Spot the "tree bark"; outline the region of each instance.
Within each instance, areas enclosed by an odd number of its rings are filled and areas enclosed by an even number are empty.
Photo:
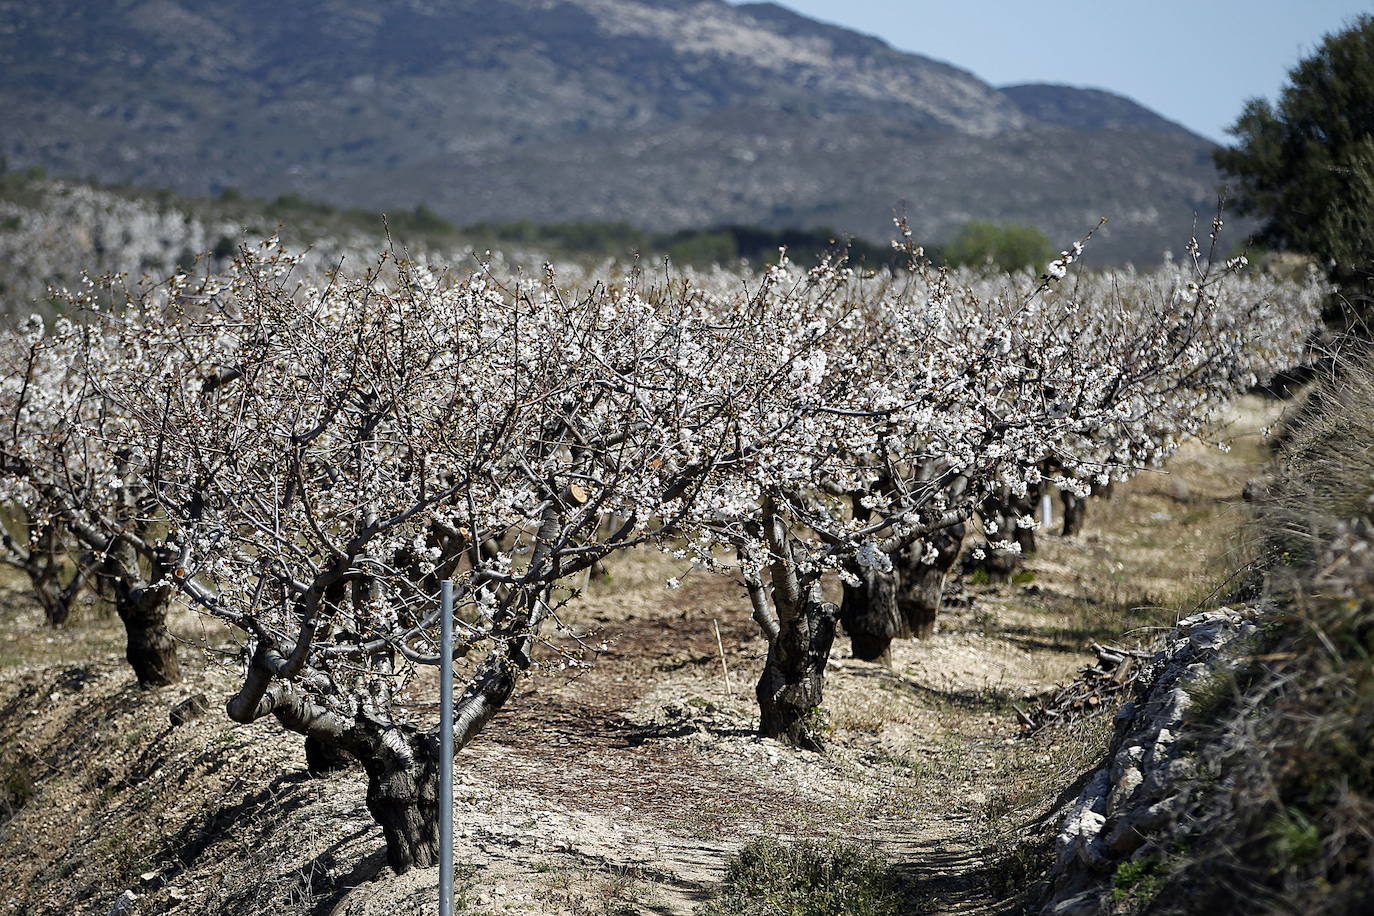
[[[891,666],[890,645],[894,638],[909,635],[899,612],[898,595],[901,587],[898,572],[883,572],[875,569],[854,567],[850,571],[859,578],[859,585],[844,584],[840,615],[845,631],[849,635],[854,656],[862,660]]]
[[[904,551],[901,561],[901,587],[897,600],[897,608],[901,617],[902,635],[923,639],[933,637],[936,620],[941,607],[946,576],[958,558],[966,530],[962,523],[933,533],[923,540],[916,542]],[[935,561],[929,564],[922,562],[927,545],[933,545],[936,551]]]
[[[439,748],[437,735],[420,734],[412,724],[391,720],[387,703],[370,696],[350,718],[318,702],[294,682],[275,678],[271,656],[280,657],[279,650],[260,644],[238,694],[230,699],[225,709],[232,720],[247,724],[269,715],[334,758],[344,751],[360,762],[368,778],[366,805],[374,820],[382,827],[388,864],[399,874],[412,868],[429,866],[438,862],[439,774]]]
[[[439,855],[439,758],[437,741],[413,733],[403,736],[398,728],[393,727],[389,740],[380,741],[360,758],[368,777],[366,803],[368,810],[383,830],[388,864],[398,875],[415,867],[428,867],[437,863]]]
[[[65,623],[69,617],[72,606],[83,586],[84,574],[80,558],[75,563],[75,570],[65,586],[61,581],[61,559],[65,552],[60,529],[56,523],[45,525],[27,523],[27,546],[21,546],[0,525],[0,538],[8,552],[7,562],[23,570],[28,577],[35,596],[43,608],[45,621],[48,625],[56,627]]]
[[[132,548],[121,544],[111,548],[105,566],[113,587],[115,609],[124,626],[126,634],[126,657],[140,686],[155,687],[171,685],[181,680],[175,644],[166,625],[168,586],[149,587],[138,573],[138,559]],[[153,576],[159,579],[161,570],[154,569]]]
[[[1062,490],[1061,495],[1064,516],[1062,530],[1063,536],[1075,536],[1081,533],[1085,521],[1087,500],[1067,490]]]
[[[79,589],[79,573],[77,579],[65,587],[61,586],[54,580],[35,585],[35,593],[44,610],[45,623],[53,627],[59,627],[66,623],[70,616],[71,609]]]
[[[834,639],[838,609],[832,604],[822,602],[818,585],[807,589],[795,613],[779,613],[780,627],[778,637],[771,641],[763,672],[755,690],[761,713],[759,734],[800,748],[822,752],[824,747],[815,727],[814,712],[823,700],[824,671]]]
[[[1018,518],[1038,512],[1038,492],[1034,488],[1025,496],[1017,497],[1004,487],[999,494],[989,495],[984,501],[980,512],[984,519],[995,522],[997,529],[983,546],[985,557],[973,564],[974,568],[982,570],[991,582],[1008,582],[1022,558],[1035,552],[1035,539],[1033,530],[1019,527],[1016,523]],[[992,542],[1009,541],[1017,544],[1021,552],[992,548]]]
[[[177,683],[181,677],[175,645],[166,626],[165,615],[160,608],[158,613],[150,614],[143,608],[127,609],[123,602],[117,602],[117,609],[124,623],[127,637],[126,658],[133,670],[140,686],[151,687],[165,686]]]
[[[1016,519],[1028,516],[1038,521],[1042,488],[1037,485],[1029,488],[1027,494],[1022,497],[1013,497],[1010,504],[1013,539],[1021,549],[1021,557],[1030,556],[1036,552],[1035,528],[1023,528],[1016,524]]]
[[[311,736],[306,736],[304,746],[307,770],[313,777],[321,777],[347,769],[353,761],[352,756],[339,747]]]
[[[849,636],[854,657],[891,667],[890,645],[895,638],[908,635],[897,604],[901,588],[900,573],[894,556],[894,568],[887,572],[849,562],[847,571],[859,580],[857,586],[844,582],[840,618]],[[861,499],[856,495],[851,497],[855,521],[868,521],[872,512],[863,505]]]

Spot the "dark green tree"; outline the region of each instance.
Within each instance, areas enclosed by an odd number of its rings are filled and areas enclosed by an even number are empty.
[[[1265,220],[1255,240],[1268,247],[1299,251],[1334,261],[1339,271],[1366,265],[1374,255],[1374,15],[1360,15],[1346,30],[1327,36],[1315,52],[1292,69],[1276,104],[1264,99],[1251,99],[1229,132],[1235,139],[1235,146],[1216,150],[1215,159],[1219,169],[1235,183],[1232,189],[1238,210]]]

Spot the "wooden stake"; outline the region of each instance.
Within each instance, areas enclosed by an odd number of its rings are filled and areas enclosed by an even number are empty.
[[[727,697],[733,700],[733,691],[727,664],[723,648],[723,644],[717,620],[713,619],[713,626],[718,646]]]

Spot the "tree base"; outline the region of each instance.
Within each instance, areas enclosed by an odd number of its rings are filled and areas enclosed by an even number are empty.
[[[412,735],[408,742],[409,759],[400,758],[390,747],[381,747],[375,759],[362,761],[369,777],[366,804],[375,821],[381,826],[386,843],[387,862],[396,874],[402,874],[414,867],[428,867],[437,863],[439,856],[439,776],[437,743]]]

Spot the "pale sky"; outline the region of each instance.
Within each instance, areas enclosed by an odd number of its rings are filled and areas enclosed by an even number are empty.
[[[1056,0],[1052,2],[1008,0],[776,0],[804,15],[878,36],[895,47],[960,66],[995,86],[1028,82],[1046,82],[1104,89],[1126,96],[1215,141],[1228,142],[1224,130],[1235,121],[1248,97],[1276,97],[1291,67],[1314,50],[1326,33],[1341,30],[1357,13],[1374,13],[1374,4],[1340,0],[1128,0]]]

